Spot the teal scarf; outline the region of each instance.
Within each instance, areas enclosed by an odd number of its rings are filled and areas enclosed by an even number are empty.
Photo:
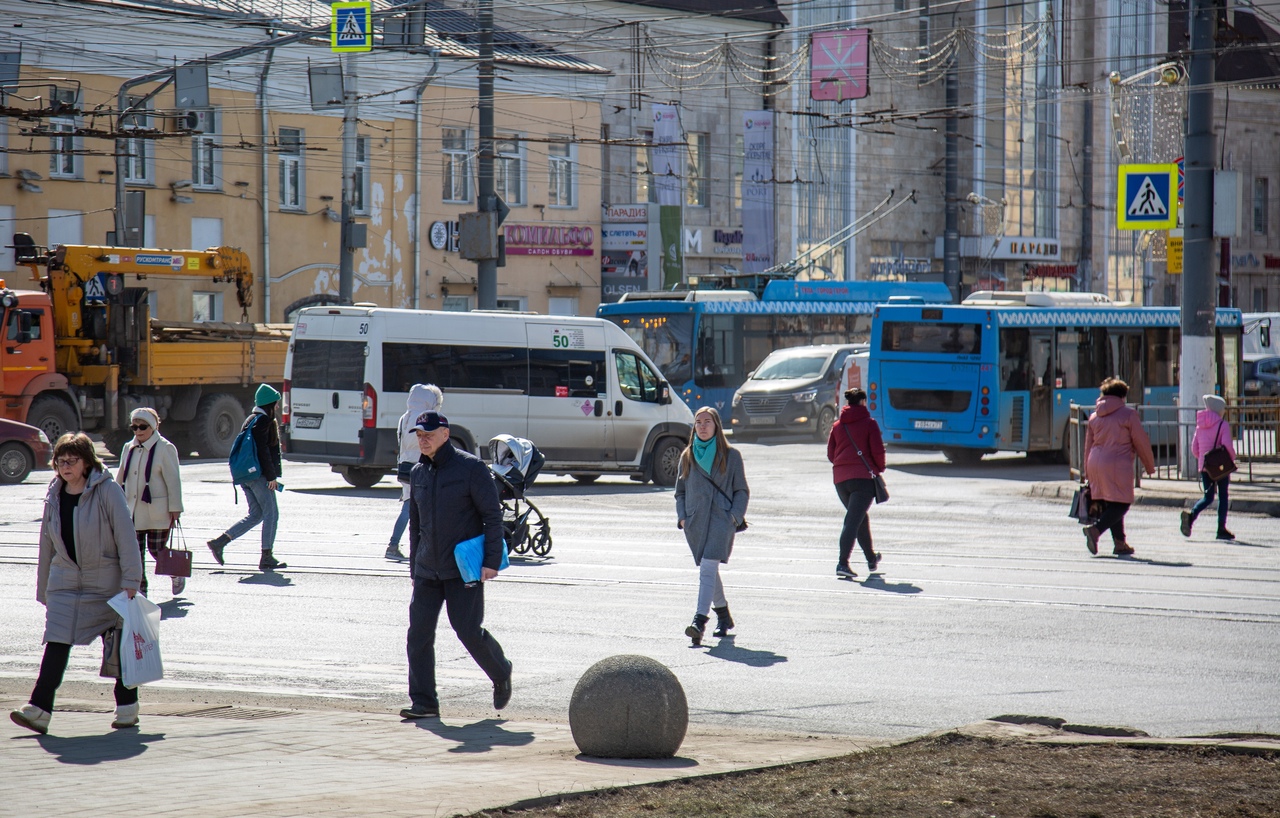
[[[695,460],[700,467],[709,474],[711,474],[716,452],[716,438],[714,437],[704,442],[695,436],[692,445],[693,455]]]

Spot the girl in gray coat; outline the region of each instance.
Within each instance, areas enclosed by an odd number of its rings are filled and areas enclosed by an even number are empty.
[[[122,590],[132,599],[138,591],[143,570],[135,530],[123,490],[112,478],[96,454],[93,442],[83,433],[67,433],[55,443],[52,464],[57,472],[48,489],[40,533],[36,599],[46,607],[45,652],[29,704],[10,713],[12,721],[37,733],[46,734],[56,693],[63,679],[72,645],[87,645],[119,626],[119,618],[107,601]],[[117,707],[113,728],[133,727],[138,724],[138,688],[126,688],[118,677],[113,690]]]
[[[701,644],[713,605],[717,618],[717,627],[713,635],[724,638],[733,625],[719,572],[721,564],[727,562],[731,553],[736,530],[744,524],[749,495],[741,454],[728,444],[718,412],[709,406],[697,409],[690,445],[682,453],[675,492],[678,527],[682,529],[700,573],[699,591],[695,616],[685,631],[695,647]]]

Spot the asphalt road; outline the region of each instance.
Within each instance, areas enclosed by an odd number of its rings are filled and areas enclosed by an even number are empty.
[[[1176,511],[1136,506],[1127,518],[1135,559],[1090,558],[1063,505],[1026,497],[1030,482],[1061,479],[1063,469],[1003,457],[961,469],[930,455],[890,454],[890,502],[873,510],[873,532],[884,561],[877,575],[843,582],[834,577],[840,512],[822,447],[808,442],[742,446],[753,494],[748,521],[724,576],[737,636],[692,650],[682,632],[693,613],[697,573],[675,522],[672,491],[612,478],[585,488],[555,475],[541,478],[530,494],[553,523],[551,560],[519,560],[487,589],[487,623],[515,663],[515,694],[508,717],[565,721],[573,685],[591,663],[615,653],[643,653],[667,664],[684,684],[695,723],[757,730],[904,737],[1006,713],[1054,715],[1079,723],[1131,725],[1157,735],[1197,735],[1223,731],[1280,731],[1280,528],[1272,518],[1234,515],[1235,544],[1178,535]],[[151,592],[166,614],[161,637],[168,678],[144,691],[144,698],[253,702],[280,693],[358,708],[396,708],[406,702],[403,642],[410,586],[406,568],[382,559],[399,496],[393,478],[370,490],[354,490],[324,467],[287,463],[277,553],[291,568],[275,576],[258,573],[256,531],[228,547],[226,569],[216,567],[203,544],[247,508],[234,504],[225,463],[194,462],[184,466],[185,524],[197,564],[186,594],[172,601],[164,579]],[[0,490],[0,694],[26,696],[39,661],[44,610],[34,601],[35,540],[48,471]],[[458,713],[486,713],[489,685],[443,623],[438,640],[442,706]],[[95,680],[97,647],[75,650],[67,685],[109,698],[109,688]]]

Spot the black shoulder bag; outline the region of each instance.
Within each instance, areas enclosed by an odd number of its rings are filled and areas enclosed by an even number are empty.
[[[701,470],[696,463],[691,464],[691,469],[695,471],[710,483],[729,503],[731,508],[733,504],[732,498],[725,492],[718,485],[711,477]],[[735,532],[739,533],[747,530],[749,526],[744,517],[741,523],[735,527]]]
[[[889,498],[886,484],[881,475],[875,472],[855,442],[847,425],[841,424],[848,438],[850,443],[868,471],[872,476],[875,493],[875,502],[878,504],[886,502]]]

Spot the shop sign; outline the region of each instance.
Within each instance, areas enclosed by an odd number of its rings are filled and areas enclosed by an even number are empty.
[[[647,203],[611,205],[604,208],[602,221],[610,223],[647,223],[649,219]]]
[[[924,274],[932,271],[932,260],[927,258],[908,258],[872,256],[869,261],[869,269],[871,278],[878,278]]]
[[[1024,274],[1024,279],[1073,279],[1077,276],[1078,268],[1077,264],[1061,264],[1057,265],[1028,265]]]
[[[741,229],[724,229],[720,228],[710,229],[702,227],[696,228],[685,227],[684,232],[684,255],[701,257],[714,256],[729,256],[742,257],[743,232]],[[706,241],[707,236],[711,238],[711,242]]]
[[[590,226],[532,225],[511,224],[503,226],[505,241],[505,251],[507,255],[586,256],[594,255],[595,228]]]
[[[1060,259],[1060,245],[1058,239],[1031,237],[1003,237],[998,242],[990,258],[998,260],[1048,261]]]

